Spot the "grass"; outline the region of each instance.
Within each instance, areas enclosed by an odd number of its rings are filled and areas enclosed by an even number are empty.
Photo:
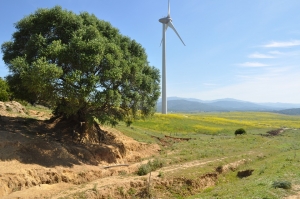
[[[171,188],[161,187],[156,190],[153,186],[151,191],[165,196],[166,192],[169,198],[199,198],[203,199],[218,198],[256,198],[275,199],[294,194],[293,185],[300,185],[300,152],[300,116],[290,116],[271,113],[255,112],[228,112],[224,113],[175,114],[161,115],[163,114],[155,114],[151,119],[135,121],[129,128],[125,123],[120,123],[116,128],[128,136],[133,138],[138,141],[149,143],[160,143],[155,137],[163,138],[166,134],[175,137],[192,138],[191,140],[178,142],[171,141],[169,146],[162,147],[160,155],[156,156],[154,160],[163,160],[164,166],[170,166],[190,162],[200,162],[204,164],[196,164],[188,168],[184,168],[170,171],[159,171],[159,175],[165,180],[183,177],[194,180],[205,174],[216,172],[216,168],[220,168],[225,165],[243,159],[247,160],[245,164],[241,165],[234,171],[230,171],[219,175],[215,185],[211,186],[188,195],[184,195],[190,187],[175,187],[175,191]],[[160,168],[161,161],[154,161],[145,165],[146,173]],[[123,187],[119,187],[118,191],[121,196],[127,195],[132,196],[139,191],[132,188],[126,191]],[[289,128],[277,136],[262,136],[269,131],[280,128]],[[252,174],[248,177],[242,178],[237,178],[237,171],[254,170]],[[26,106],[26,110],[43,111],[49,111],[41,107]],[[235,129],[243,128],[247,131],[246,135],[234,135]],[[85,198],[86,194],[84,191],[72,196],[75,198]],[[91,191],[97,195],[96,184]],[[120,173],[120,175],[125,175],[125,173]]]
[[[263,146],[256,151],[264,154],[265,156],[259,155],[248,157],[252,160],[247,164],[240,167],[239,170],[254,169],[253,175],[242,179],[236,177],[237,172],[231,172],[222,176],[218,181],[218,183],[214,188],[195,195],[189,198],[210,198],[213,196],[216,198],[280,198],[293,193],[291,190],[283,189],[278,186],[290,186],[290,184],[300,184],[300,172],[298,168],[300,161],[300,157],[296,156],[299,152],[299,147],[295,144],[299,142],[299,131],[288,131],[283,136],[279,136],[272,138],[272,142],[268,142],[268,144]]]
[[[145,133],[154,134],[163,134],[167,135],[176,133],[181,134],[189,134],[197,133],[195,134],[226,135],[232,135],[237,128],[244,128],[248,132],[258,132],[262,130],[268,130],[285,127],[288,128],[300,128],[299,116],[290,116],[272,113],[258,112],[227,112],[225,113],[212,113],[188,114],[172,114],[164,115],[156,113],[153,117],[146,120],[140,120],[136,121],[131,125],[132,129],[136,129]],[[122,129],[129,133],[129,129],[123,128]],[[124,123],[123,126],[127,126]]]
[[[271,113],[255,112],[229,112],[225,113],[174,114],[163,115],[157,114],[146,120],[140,120],[136,121],[129,127],[124,123],[120,123],[116,128],[128,136],[133,138],[138,141],[149,143],[160,143],[155,137],[163,138],[166,134],[175,137],[192,138],[191,140],[179,142],[171,141],[169,146],[162,147],[160,154],[153,160],[162,160],[165,166],[177,165],[182,163],[191,162],[200,162],[204,164],[197,164],[188,168],[184,168],[171,171],[159,171],[159,175],[165,179],[173,179],[183,177],[187,179],[195,180],[201,176],[210,173],[216,172],[216,168],[220,168],[225,165],[243,159],[247,160],[246,164],[239,166],[236,171],[230,171],[219,175],[216,184],[196,192],[189,192],[190,187],[186,186],[181,187],[167,188],[161,187],[158,189],[152,188],[152,192],[163,195],[168,194],[169,198],[239,198],[256,198],[275,199],[294,194],[293,185],[300,185],[300,169],[299,171],[300,159],[299,150],[300,117],[283,115]],[[160,161],[143,165],[145,174],[161,167],[151,168],[160,165]],[[262,136],[269,131],[279,128],[288,128],[285,132],[276,136]],[[237,171],[254,170],[251,176],[243,178],[237,178]],[[120,196],[129,195],[133,195],[138,191],[132,188],[126,192],[121,186],[118,190]],[[42,107],[26,106],[26,110],[42,111],[51,113],[51,111]],[[243,128],[247,131],[246,135],[234,135],[235,129]],[[85,192],[81,192],[73,196],[76,198],[86,198]],[[92,190],[95,194],[97,193],[96,186]],[[183,195],[189,193],[191,195]]]
[[[199,165],[185,169],[180,169],[170,172],[164,172],[164,177],[170,179],[180,177],[184,177],[190,179],[195,179],[204,174],[214,172],[217,167],[243,159],[249,160],[244,165],[240,165],[236,171],[232,171],[219,175],[216,185],[199,191],[191,196],[184,196],[184,198],[277,198],[281,198],[294,193],[293,189],[288,188],[300,184],[300,170],[298,169],[300,162],[299,150],[300,117],[283,115],[271,113],[255,112],[229,112],[227,113],[174,114],[165,115],[155,114],[153,118],[137,121],[129,128],[122,124],[117,127],[125,134],[137,140],[142,140],[146,142],[158,142],[151,135],[159,137],[166,135],[171,135],[175,137],[186,137],[193,138],[189,141],[175,142],[171,145],[163,148],[159,158],[164,159],[166,165],[195,161],[208,162],[205,164]],[[173,194],[171,189],[165,189],[161,188],[155,191],[163,193],[168,192],[171,198],[182,198],[186,188],[182,187],[182,195],[179,188]],[[280,128],[289,128],[277,136],[260,136],[268,133],[266,132]],[[248,170],[254,170],[250,177],[242,178],[237,178],[237,171]],[[247,131],[247,135],[242,135],[234,136],[234,131],[239,128],[243,128]],[[217,159],[221,159],[218,161],[213,161]]]

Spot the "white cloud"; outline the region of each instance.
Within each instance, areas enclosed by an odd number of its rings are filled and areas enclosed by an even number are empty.
[[[283,55],[285,53],[278,51],[271,51],[268,53],[272,54],[277,55]]]
[[[283,52],[277,51],[270,51],[269,53],[276,56],[277,58],[284,57],[299,57],[300,53],[300,51],[298,50],[294,51]]]
[[[300,85],[300,79],[298,78],[300,75],[300,71],[293,71],[289,70],[284,72],[280,71],[267,72],[267,73],[244,77],[244,80],[238,83],[209,90],[210,91],[203,91],[199,92],[198,96],[192,96],[201,99],[213,99],[224,98],[228,97],[243,100],[255,102],[280,102],[295,103],[299,103],[300,99],[300,93],[298,92]]]
[[[204,86],[216,86],[218,84],[210,83],[203,83]]]
[[[247,57],[252,58],[264,59],[267,58],[276,58],[274,56],[265,54],[258,53],[255,53],[251,54]]]
[[[238,66],[247,67],[264,67],[269,66],[269,65],[257,62],[244,62],[246,63],[237,64]]]
[[[300,40],[292,40],[294,41],[282,42],[278,42],[274,41],[264,45],[261,47],[272,48],[277,48],[286,47],[299,46],[300,44]]]

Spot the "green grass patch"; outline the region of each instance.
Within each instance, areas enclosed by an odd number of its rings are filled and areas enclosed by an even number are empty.
[[[236,172],[230,172],[219,177],[217,185],[213,188],[212,188],[190,197],[188,198],[257,198],[281,198],[294,193],[293,190],[290,190],[292,184],[300,184],[300,172],[298,168],[300,161],[300,156],[296,155],[299,153],[299,148],[294,145],[299,142],[299,131],[291,131],[286,131],[284,135],[271,138],[267,138],[271,141],[265,143],[252,154],[248,158],[252,160],[246,164],[241,166]],[[241,179],[237,177],[237,172],[249,169],[254,169],[253,173],[251,176]]]
[[[225,113],[174,114],[163,115],[157,114],[146,120],[141,120],[135,121],[129,128],[124,124],[119,125],[117,128],[129,136],[140,141],[161,143],[151,136],[156,136],[162,138],[166,135],[183,138],[193,138],[188,141],[173,142],[169,145],[163,147],[159,157],[164,160],[167,166],[189,162],[206,162],[206,164],[201,164],[186,168],[174,170],[170,172],[163,170],[164,178],[171,178],[184,177],[188,179],[194,179],[207,173],[215,172],[216,168],[244,159],[248,160],[245,164],[238,167],[236,171],[229,171],[219,175],[215,186],[206,188],[193,196],[184,196],[166,189],[156,190],[162,193],[167,192],[171,193],[171,198],[271,198],[281,198],[294,193],[291,185],[300,185],[300,172],[298,168],[300,163],[300,155],[298,155],[300,150],[300,121],[300,116],[290,116],[272,113],[254,112],[229,112]],[[266,136],[268,131],[280,128],[288,128],[283,132],[276,136]],[[242,178],[237,177],[237,171],[253,170],[252,175]],[[235,136],[235,130],[241,128],[245,129],[248,134]],[[145,170],[149,169],[150,165],[145,165]]]

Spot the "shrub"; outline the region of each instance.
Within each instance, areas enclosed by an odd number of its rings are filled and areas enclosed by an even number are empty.
[[[158,159],[154,159],[153,161],[150,161],[146,164],[141,165],[138,170],[137,173],[140,176],[145,175],[151,172],[163,167],[164,165],[163,161],[162,161]]]
[[[126,120],[128,121],[125,121],[127,127],[130,127],[133,122],[130,120]]]
[[[220,165],[216,168],[216,172],[221,173],[223,172],[223,167],[224,166]]]
[[[277,188],[290,189],[291,187],[291,182],[287,181],[274,181],[272,186],[274,187],[272,188]]]
[[[136,194],[136,190],[131,187],[127,192],[130,196],[132,196]]]
[[[235,135],[240,135],[238,134],[242,135],[240,134],[246,134],[246,131],[242,128],[240,128],[235,131]]]
[[[10,90],[9,92],[9,87],[6,80],[1,78],[0,76],[0,101],[8,101],[11,95]]]
[[[164,163],[162,161],[158,159],[155,159],[151,162],[150,160],[148,163],[150,166],[152,171],[154,171],[158,169],[163,167]]]
[[[144,164],[140,166],[137,172],[138,175],[140,176],[148,174],[150,171],[151,173],[151,166],[150,168],[149,164]]]
[[[165,176],[164,172],[160,171],[158,175],[158,177],[163,178]]]

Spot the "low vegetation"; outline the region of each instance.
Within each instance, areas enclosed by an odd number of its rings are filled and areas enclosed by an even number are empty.
[[[272,186],[274,187],[272,188],[280,188],[287,189],[291,189],[291,182],[287,181],[274,181]]]
[[[115,186],[106,186],[107,190],[103,191],[104,187],[101,183],[101,177],[98,182],[92,181],[93,185],[78,186],[79,190],[64,196],[61,198],[109,198],[107,194],[113,193],[110,198],[141,198],[150,196],[154,198],[257,198],[283,198],[289,195],[297,194],[297,188],[300,184],[300,172],[298,168],[300,163],[299,126],[299,116],[286,116],[269,113],[244,113],[234,112],[230,113],[208,113],[183,115],[185,114],[174,114],[166,115],[156,114],[148,120],[142,120],[136,121],[129,126],[124,122],[116,126],[122,132],[136,140],[148,143],[156,143],[161,146],[160,153],[142,160],[147,163],[141,165],[131,172],[123,167],[116,173]],[[27,104],[25,111],[35,113],[36,117],[41,115],[51,117],[51,110],[41,106],[32,106]],[[247,132],[247,136],[234,136],[235,131],[242,128]],[[209,126],[212,131],[203,130],[201,126]],[[163,121],[152,126],[148,124],[159,120]],[[188,125],[179,132],[178,127],[184,127],[184,123]],[[197,129],[197,122],[201,123],[200,128]],[[39,118],[30,118],[29,122]],[[159,126],[168,123],[167,127]],[[118,185],[119,179],[124,181]],[[14,194],[19,192],[16,187]],[[167,130],[157,130],[163,127]],[[87,170],[85,175],[92,172]],[[114,166],[111,171],[118,168]]]
[[[230,112],[228,113],[173,114],[165,115],[157,114],[148,120],[144,121],[142,120],[134,122],[130,127],[126,127],[126,124],[121,124],[116,127],[121,131],[139,141],[160,143],[163,147],[159,158],[164,159],[166,166],[179,165],[191,162],[194,166],[186,168],[181,168],[171,171],[158,169],[164,174],[164,178],[171,179],[184,179],[179,185],[169,186],[153,185],[152,190],[159,196],[163,195],[167,198],[272,198],[282,198],[288,195],[296,194],[293,185],[300,185],[300,173],[298,167],[300,160],[300,156],[297,155],[300,149],[299,142],[300,125],[298,116],[289,116],[271,113],[253,112],[242,113],[236,112]],[[207,174],[217,174],[210,177],[215,180],[210,187],[199,189],[194,186]],[[241,127],[246,132],[247,130],[247,136],[235,136],[234,133]],[[170,136],[180,138],[192,138],[187,141],[179,140],[168,138]],[[235,167],[230,163],[245,160],[244,163]],[[272,133],[278,134],[281,136],[264,136]],[[149,166],[143,165],[143,169]]]
[[[10,99],[11,95],[9,87],[6,80],[1,78],[0,76],[0,101],[8,101]]]
[[[235,135],[239,135],[246,134],[246,131],[242,128],[240,128],[235,131]]]
[[[145,175],[151,172],[163,167],[164,166],[164,162],[163,161],[158,159],[154,159],[154,160],[151,161],[151,160],[146,164],[141,165],[138,169],[137,174],[141,176],[144,175]]]
[[[224,112],[220,113],[211,113],[189,114],[167,114],[169,115],[156,114],[152,117],[145,120],[138,120],[133,123],[130,128],[125,128],[125,125],[118,125],[117,128],[132,136],[145,141],[152,141],[154,140],[144,135],[174,135],[192,137],[202,134],[211,135],[233,135],[237,128],[242,128],[246,131],[252,134],[264,134],[268,131],[283,128],[296,129],[300,129],[299,116],[290,116],[273,113],[259,112]]]

